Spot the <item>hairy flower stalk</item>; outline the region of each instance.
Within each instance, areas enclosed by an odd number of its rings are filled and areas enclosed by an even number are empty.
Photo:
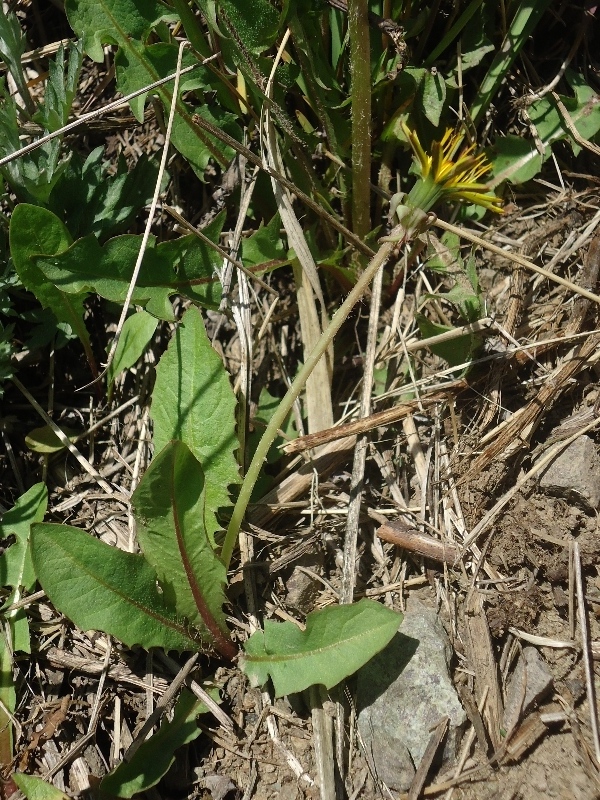
[[[432,144],[430,155],[425,152],[414,132],[403,126],[420,166],[420,176],[408,195],[396,196],[393,200],[398,221],[388,237],[381,237],[379,250],[373,257],[317,342],[271,419],[260,441],[242,484],[221,551],[221,559],[228,568],[253,489],[269,450],[294,402],[304,387],[309,376],[354,306],[361,298],[375,275],[392,254],[395,243],[408,242],[429,226],[435,218],[429,211],[441,200],[462,200],[480,205],[501,214],[501,200],[489,192],[488,187],[479,180],[491,169],[484,155],[473,156],[474,145],[467,147],[455,158],[463,137],[448,130],[440,141]]]

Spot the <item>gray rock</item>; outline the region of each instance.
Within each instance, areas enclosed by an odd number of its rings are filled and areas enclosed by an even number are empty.
[[[433,609],[414,603],[406,613],[398,634],[386,648],[359,671],[357,689],[358,727],[373,769],[377,775],[389,788],[399,791],[407,790],[428,744],[432,730],[444,715],[451,719],[443,759],[449,761],[455,757],[461,731],[466,721],[466,716],[451,681],[448,668],[452,651],[442,625]]]
[[[564,497],[568,500],[595,509],[600,508],[600,458],[594,442],[589,436],[581,435],[570,445],[541,473],[540,482],[540,487],[548,492]]]
[[[503,727],[509,731],[542,699],[550,692],[553,686],[553,676],[549,667],[543,658],[534,647],[527,647],[523,650],[507,685]]]

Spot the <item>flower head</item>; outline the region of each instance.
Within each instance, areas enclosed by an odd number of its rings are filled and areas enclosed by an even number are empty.
[[[431,146],[431,154],[426,153],[421,144],[416,133],[403,123],[402,127],[418,161],[420,169],[420,178],[409,194],[410,204],[425,211],[430,210],[439,199],[462,200],[482,206],[497,213],[501,213],[501,199],[490,192],[488,186],[479,180],[492,168],[484,154],[473,156],[475,145],[466,146],[457,156],[464,135],[448,129],[440,141],[434,141]]]

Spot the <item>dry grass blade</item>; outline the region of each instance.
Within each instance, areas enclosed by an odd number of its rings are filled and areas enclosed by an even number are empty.
[[[284,509],[286,504],[296,499],[308,491],[314,478],[315,472],[322,478],[330,474],[333,469],[347,459],[348,453],[354,447],[355,439],[351,437],[340,441],[332,442],[321,450],[315,458],[302,466],[282,481],[258,502],[250,506],[248,516],[251,523],[259,527],[264,527],[275,514]]]
[[[417,769],[408,793],[408,800],[418,800],[426,780],[430,768],[434,758],[445,735],[450,721],[449,717],[443,717],[437,725],[431,737],[421,761]]]
[[[493,459],[501,453],[506,457],[517,449],[527,444],[543,415],[547,413],[563,391],[567,389],[574,376],[581,370],[589,366],[591,360],[596,358],[600,334],[594,333],[575,350],[573,357],[561,365],[545,379],[545,383],[536,396],[527,406],[522,407],[512,419],[497,428],[498,435],[495,442],[484,450],[471,466],[470,472],[475,473],[486,468]],[[596,233],[589,245],[585,258],[582,280],[589,285],[594,286],[600,270],[600,233]],[[576,299],[572,317],[566,328],[565,337],[578,332],[583,323],[591,301],[584,296]],[[495,437],[492,432],[485,437],[485,441]]]
[[[578,286],[572,282],[542,268],[530,261],[520,256],[505,250],[463,228],[451,224],[439,219],[437,219],[435,224],[442,228],[455,234],[487,250],[510,260],[531,271],[538,273],[554,283],[564,286],[577,295],[583,296],[600,305],[600,297],[592,292]]]
[[[11,379],[13,383],[26,398],[35,410],[45,422],[53,431],[62,443],[77,460],[83,468],[104,490],[107,494],[112,495],[114,491],[113,487],[105,481],[100,474],[78,450],[61,429],[44,410],[22,383],[14,375]]]
[[[297,259],[292,262],[304,352],[305,356],[313,350],[328,322],[324,299],[315,262],[293,207],[292,200],[286,188],[273,178],[272,183],[279,213],[288,238],[289,246],[294,250]],[[330,345],[326,354],[319,361],[306,383],[306,401],[309,433],[315,432],[333,426],[333,412],[331,396],[331,385],[333,349]],[[281,173],[285,172],[270,111],[266,107],[264,117],[264,127],[266,134],[263,139],[269,166]],[[290,34],[289,28],[282,40],[267,86],[266,94],[270,98],[274,72]],[[320,316],[317,307],[317,299],[321,309]]]
[[[589,625],[587,615],[579,543],[574,541],[572,554],[574,566],[575,583],[577,596],[578,614],[586,681],[587,697],[590,714],[590,723],[597,769],[600,769],[600,736],[593,661],[590,645]]]
[[[531,438],[542,418],[550,409],[562,392],[566,391],[575,375],[591,365],[591,361],[599,358],[600,333],[594,333],[575,349],[574,355],[547,377],[544,384],[535,397],[524,407],[502,429],[495,442],[489,446],[474,460],[469,471],[475,474],[483,470],[501,453],[506,458],[517,450],[528,445]]]
[[[336,796],[333,742],[333,718],[324,707],[324,702],[328,702],[322,687],[316,685],[311,687],[309,691],[311,711],[314,757],[317,765],[318,783],[320,790],[320,796],[322,800],[335,800]]]
[[[350,491],[350,498],[344,543],[344,558],[342,570],[342,584],[339,601],[344,604],[352,603],[356,577],[356,550],[363,491],[364,476],[368,441],[364,432],[357,439],[355,446]],[[372,291],[368,333],[359,414],[364,419],[369,415],[371,408],[371,398],[377,341],[377,332],[381,299],[383,271],[381,268],[374,278]]]
[[[481,696],[487,688],[487,695],[482,714],[493,746],[496,750],[502,743],[501,729],[503,716],[503,706],[495,657],[488,625],[483,606],[483,596],[474,588],[467,597],[465,612],[465,622],[467,637],[466,643],[468,655],[474,671],[477,693]]]
[[[124,757],[124,761],[129,761],[144,742],[154,726],[165,713],[182,685],[195,666],[200,654],[196,653],[189,658],[173,680],[167,690],[162,696],[151,714],[149,715],[144,724],[136,734],[135,738]]]

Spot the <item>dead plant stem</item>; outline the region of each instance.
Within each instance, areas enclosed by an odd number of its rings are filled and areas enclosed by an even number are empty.
[[[368,434],[365,432],[358,436],[355,448],[345,538],[340,604],[352,604],[355,585],[355,568],[359,522],[363,493],[364,474],[368,444]],[[373,282],[367,343],[360,406],[360,418],[364,419],[371,414],[371,399],[377,342],[377,331],[380,308],[383,272],[381,268],[376,274]]]
[[[413,234],[412,230],[407,230],[401,225],[397,225],[388,238],[393,241],[384,241],[334,316],[308,357],[270,421],[260,441],[241,487],[239,495],[232,514],[221,553],[222,562],[228,568],[253,489],[270,448],[294,403],[305,385],[316,364],[325,352],[355,304],[360,300],[374,276],[387,261],[399,241],[406,242]]]
[[[498,246],[491,243],[463,228],[451,224],[442,220],[437,219],[435,224],[443,229],[482,247],[487,250],[510,260],[515,263],[541,275],[553,282],[564,286],[576,294],[587,298],[600,305],[600,296],[597,295],[537,265],[523,257],[505,250]]]

